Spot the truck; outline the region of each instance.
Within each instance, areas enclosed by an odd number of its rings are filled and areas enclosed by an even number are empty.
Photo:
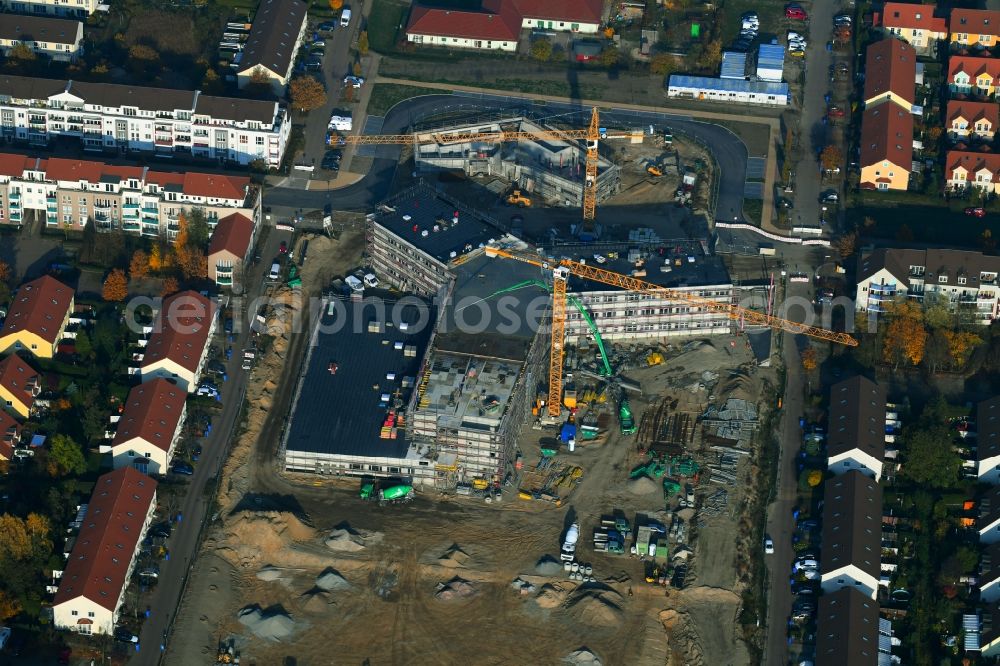
[[[380,502],[400,502],[412,499],[413,493],[413,487],[408,485],[398,484],[383,489],[379,491],[378,496]]]
[[[621,401],[619,409],[620,429],[622,435],[630,435],[636,433],[636,427],[635,420],[630,408],[628,400],[623,398]]]
[[[574,522],[570,526],[567,531],[561,550],[560,557],[563,562],[570,562],[574,561],[577,542],[579,537],[579,524]]]

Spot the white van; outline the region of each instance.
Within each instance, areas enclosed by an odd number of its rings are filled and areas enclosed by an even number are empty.
[[[355,276],[351,275],[346,277],[344,281],[349,286],[352,291],[357,292],[363,292],[364,288],[363,283]]]
[[[344,7],[342,11],[340,22],[341,27],[348,27],[350,23],[352,15],[350,7]]]
[[[278,279],[280,275],[280,265],[277,263],[273,263],[269,272],[268,279],[273,281]]]

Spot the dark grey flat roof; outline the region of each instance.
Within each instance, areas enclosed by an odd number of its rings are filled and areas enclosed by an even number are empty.
[[[503,233],[479,217],[467,212],[460,212],[458,224],[451,224],[456,208],[429,188],[417,188],[414,192],[391,202],[396,212],[389,213],[379,212],[376,218],[377,223],[429,255],[445,263],[449,261],[451,252],[464,253],[468,247],[475,248],[486,244],[492,239],[499,239]],[[433,231],[436,225],[439,231]]]
[[[694,241],[686,245],[670,244],[657,249],[645,257],[644,276],[636,275],[640,279],[666,288],[695,287],[732,284],[732,280],[721,257],[713,255],[705,255],[698,242]],[[635,265],[627,260],[627,252],[620,252],[617,259],[606,258],[603,264],[597,262],[593,254],[583,255],[577,254],[569,258],[622,274],[630,277],[636,269]],[[614,290],[613,286],[588,280],[572,279],[569,288],[576,292]],[[669,267],[669,271],[662,270],[664,266]]]
[[[413,297],[407,297],[404,305],[394,308],[398,302],[384,301],[390,322],[396,310],[396,319],[411,325],[408,332],[394,326],[385,326],[382,333],[368,332],[368,323],[376,320],[376,308],[371,304],[337,300],[333,316],[324,310],[315,339],[298,398],[293,410],[291,428],[287,441],[287,450],[352,456],[404,458],[409,445],[401,430],[397,439],[380,439],[379,434],[389,408],[379,405],[381,394],[400,390],[405,405],[415,387],[401,389],[401,381],[407,376],[416,378],[436,316],[434,308]],[[397,341],[416,346],[416,355],[408,357],[394,346]],[[329,372],[330,363],[337,363],[336,375]],[[395,373],[395,380],[387,381],[386,373]],[[423,318],[427,324],[421,327],[414,326]]]

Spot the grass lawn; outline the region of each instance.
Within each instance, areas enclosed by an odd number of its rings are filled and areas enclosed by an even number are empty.
[[[984,230],[990,229],[994,238],[1000,237],[1000,213],[989,209],[987,217],[982,219],[964,215],[962,210],[967,206],[978,205],[970,200],[952,200],[949,204],[940,198],[916,196],[908,201],[905,195],[889,195],[886,201],[876,201],[877,193],[870,193],[870,197],[862,194],[862,203],[849,208],[847,212],[848,221],[858,226],[865,238],[906,239],[905,231],[901,236],[900,231],[905,225],[912,233],[913,241],[980,249],[979,240]],[[872,228],[863,228],[864,217],[872,217],[877,222]]]
[[[368,32],[370,48],[375,51],[383,54],[393,52],[405,21],[409,5],[399,0],[374,0],[374,4],[369,15],[368,24]]]
[[[430,94],[440,94],[448,92],[415,86],[378,83],[372,89],[367,110],[368,116],[382,116],[398,102],[413,97]]]
[[[799,32],[803,32],[806,26],[802,21],[789,21],[784,18],[784,6],[787,0],[724,0],[724,24],[721,29],[723,47],[730,44],[739,36],[741,25],[740,16],[746,12],[755,11],[758,15],[760,24],[759,33],[759,40],[766,43],[771,36],[777,36],[784,37],[788,30],[795,24],[800,28]],[[808,13],[812,9],[809,2],[800,2]],[[706,29],[703,25],[703,34]]]
[[[762,209],[763,201],[756,199],[744,199],[743,206],[744,215],[751,224],[761,225]]]

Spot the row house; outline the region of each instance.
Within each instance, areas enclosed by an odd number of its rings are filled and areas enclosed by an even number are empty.
[[[953,55],[949,59],[948,84],[951,94],[974,95],[980,97],[994,97],[1000,77],[1000,59],[969,56]]]
[[[980,496],[978,504],[978,517],[976,521],[976,528],[979,534],[979,542],[983,546],[1000,543],[1000,485],[992,485]]]
[[[110,451],[115,469],[130,466],[145,474],[165,474],[180,437],[186,411],[187,392],[163,378],[157,378],[132,387],[117,424],[117,428]]]
[[[179,229],[179,215],[195,210],[204,214],[211,228],[228,215],[238,213],[251,220],[256,228],[260,221],[260,193],[248,177],[193,172],[173,173],[156,171],[144,166],[121,166],[100,162],[58,158],[43,159],[13,154],[0,154],[0,224],[22,225],[29,210],[44,216],[46,228],[81,230],[91,221],[101,230],[121,229],[132,234],[173,237]]]
[[[858,470],[878,481],[882,475],[885,452],[886,410],[886,393],[885,388],[861,375],[839,382],[831,387],[828,426],[828,440],[827,444],[828,468],[833,474],[842,474],[852,470]]]
[[[282,96],[291,77],[296,53],[302,44],[306,32],[308,3],[301,0],[261,0],[254,17],[251,31],[241,53],[237,75],[238,87],[243,88],[252,83],[255,76],[263,76],[269,81],[273,93],[277,96]]]
[[[198,91],[12,76],[1,76],[0,81],[0,136],[9,141],[25,142],[32,145],[46,145],[55,138],[68,136],[80,139],[84,149],[120,153],[140,152],[166,156],[181,155],[242,165],[259,160],[271,168],[281,165],[291,129],[286,109],[276,102],[205,95]]]
[[[862,257],[858,270],[858,281],[855,301],[857,310],[877,314],[885,312],[887,304],[895,299],[910,298],[921,300],[928,294],[935,294],[953,309],[961,309],[973,322],[988,326],[1000,313],[997,294],[997,278],[1000,271],[1000,257],[988,256],[978,252],[944,249],[924,249],[880,248]]]
[[[1000,38],[1000,11],[973,9],[954,8],[951,12],[949,24],[950,30],[950,35],[949,39],[952,46],[960,48],[974,47],[983,48],[993,48]]]
[[[14,457],[14,451],[20,442],[21,434],[21,423],[6,411],[0,409],[0,463],[8,463],[12,461]]]
[[[41,16],[4,16],[0,23],[0,50],[7,56],[16,45],[25,45],[33,51],[59,61],[74,61],[83,54],[83,23],[79,21]]]
[[[980,482],[994,484],[1000,483],[1000,395],[980,402],[977,407],[976,420],[976,450],[977,476]]]
[[[875,666],[883,663],[879,656],[880,638],[879,605],[857,589],[843,588],[832,593],[822,595],[819,600],[816,619],[816,635],[815,666]]]
[[[29,418],[35,401],[41,390],[41,380],[39,375],[26,361],[16,354],[12,354],[0,361],[0,409],[5,408],[13,412],[22,418]]]
[[[917,78],[916,53],[911,45],[896,39],[884,39],[869,45],[866,54],[866,77],[863,95],[865,103],[862,125],[860,150],[861,186],[866,189],[885,190],[906,190],[909,185],[913,152],[913,112],[915,108],[915,85]]]
[[[189,290],[175,294],[163,300],[161,308],[156,318],[155,329],[149,339],[140,368],[141,379],[144,383],[157,378],[166,379],[188,393],[196,392],[208,354],[209,342],[217,327],[218,308],[215,302],[197,292]]]
[[[995,135],[1000,115],[1000,107],[996,103],[954,99],[949,101],[947,106],[946,127],[949,137],[954,141],[968,141],[972,140],[991,141]]]
[[[947,186],[951,191],[961,191],[971,187],[979,190],[983,193],[995,194],[1000,192],[1000,154],[971,152],[953,150],[947,152],[945,175]]]
[[[855,469],[825,481],[824,493],[820,579],[823,592],[829,594],[844,588],[855,589],[873,601],[876,597],[882,574],[881,559],[881,536],[882,490],[878,482]]]
[[[873,22],[876,27],[880,27],[887,33],[898,39],[905,41],[922,53],[929,53],[940,40],[948,39],[948,27],[946,18],[934,16],[935,5],[910,4],[898,2],[885,2],[882,12],[876,12],[873,17]]]
[[[43,276],[20,286],[15,293],[0,331],[0,353],[24,350],[39,358],[53,358],[65,332],[75,305],[75,294],[73,289],[49,276]]]

